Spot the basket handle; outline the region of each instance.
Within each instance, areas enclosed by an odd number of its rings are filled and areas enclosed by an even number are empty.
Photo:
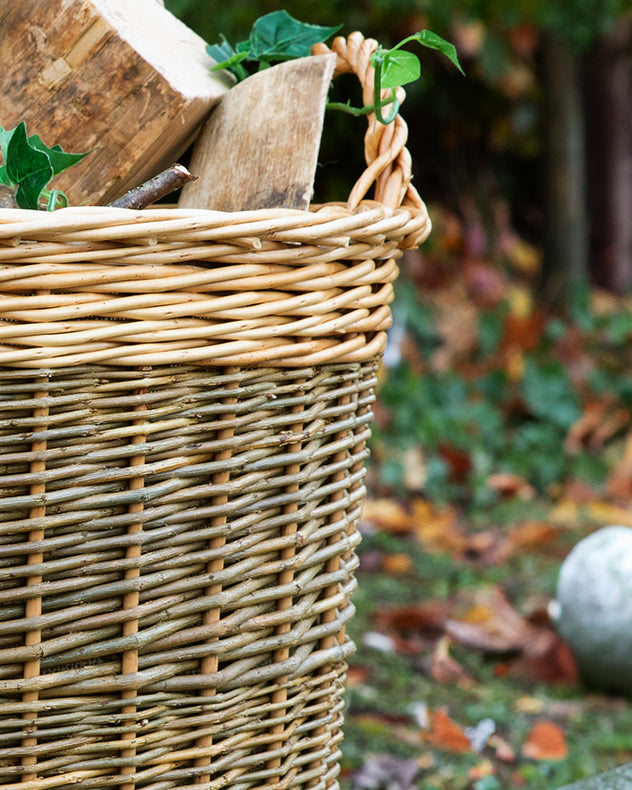
[[[389,125],[378,123],[373,112],[368,117],[368,127],[364,141],[364,151],[367,167],[352,189],[347,202],[350,209],[355,209],[367,193],[371,185],[375,182],[375,200],[390,208],[409,206],[416,209],[423,208],[423,203],[417,191],[412,185],[412,160],[406,145],[408,134],[408,127],[399,113]],[[378,47],[378,42],[354,31],[346,38],[337,36],[332,43],[331,49],[324,43],[315,44],[311,50],[314,55],[334,52],[338,57],[334,75],[348,72],[355,73],[361,83],[364,105],[373,104],[374,78],[374,69],[371,63],[371,57]],[[401,105],[405,97],[405,90],[399,86],[396,96]],[[383,97],[388,96],[389,92],[384,90]]]

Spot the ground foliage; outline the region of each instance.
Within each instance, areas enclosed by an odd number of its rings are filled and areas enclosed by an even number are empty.
[[[423,251],[406,256],[395,306],[395,323],[381,378],[368,480],[370,497],[364,513],[356,616],[351,633],[360,647],[351,664],[343,771],[345,784],[358,790],[397,788],[497,790],[501,788],[553,788],[632,759],[632,709],[627,700],[586,689],[579,680],[572,654],[555,632],[548,615],[560,564],[571,546],[590,531],[608,524],[632,525],[632,381],[630,361],[632,314],[626,301],[595,290],[576,301],[572,314],[560,315],[537,298],[539,251],[506,226],[495,255],[481,256],[468,240],[469,229],[460,218],[436,207],[434,240]]]

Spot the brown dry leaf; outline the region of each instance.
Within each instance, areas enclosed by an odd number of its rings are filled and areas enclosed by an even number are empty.
[[[448,637],[443,637],[437,643],[433,652],[431,660],[430,671],[432,678],[442,685],[455,685],[464,690],[471,688],[475,683],[475,679],[449,654],[450,641]]]
[[[372,676],[372,668],[365,665],[350,665],[347,671],[346,682],[347,688],[356,688],[364,684]]]
[[[491,761],[486,759],[471,768],[468,772],[468,778],[472,781],[477,781],[485,777],[492,776],[494,775],[494,767]]]
[[[449,604],[444,601],[430,601],[422,604],[413,604],[396,607],[380,607],[375,614],[375,624],[380,631],[388,634],[403,635],[417,635],[433,641],[440,637],[443,633],[445,620],[449,611]]]
[[[448,620],[446,624],[446,633],[455,640],[466,646],[490,653],[520,651],[534,638],[535,629],[511,605],[500,587],[496,586],[481,592],[483,598],[460,619]]]
[[[411,504],[413,525],[415,534],[426,550],[432,553],[446,552],[459,554],[467,549],[468,538],[459,523],[457,514],[455,509],[449,506],[439,506],[422,499],[415,499]]]
[[[553,542],[559,536],[559,529],[546,522],[540,521],[528,521],[518,524],[486,551],[482,559],[490,564],[501,564],[518,553],[532,551]]]
[[[433,302],[436,309],[436,316],[434,320],[434,327],[441,341],[437,349],[433,352],[429,361],[430,366],[433,370],[442,371],[453,369],[462,361],[470,359],[478,344],[478,332],[479,310],[471,301],[462,283],[456,280],[453,285],[436,291],[433,296]]]
[[[578,675],[575,661],[567,645],[552,628],[547,617],[535,614],[532,619],[525,618],[512,607],[501,588],[493,587],[481,592],[479,601],[460,618],[447,620],[445,626],[446,634],[463,645],[487,653],[513,653],[514,657],[496,665],[495,676],[508,676],[524,678],[534,682],[573,684],[577,682]]]
[[[548,319],[544,311],[538,310],[528,313],[522,307],[520,310],[509,312],[504,321],[501,349],[520,349],[524,351],[534,350],[540,343]]]
[[[512,499],[517,498],[526,501],[534,499],[536,493],[534,488],[523,478],[517,475],[510,473],[498,473],[488,476],[486,483],[487,487],[496,492],[504,499]]]
[[[462,753],[471,752],[471,745],[469,740],[460,726],[450,718],[444,710],[429,711],[429,720],[430,726],[428,730],[421,733],[421,737],[422,741],[437,748],[447,751],[457,753]]]
[[[564,446],[565,451],[572,454],[577,454],[587,447],[594,452],[602,451],[604,444],[630,422],[630,416],[627,409],[617,408],[616,403],[612,398],[605,397],[597,401],[591,401],[585,405],[583,414],[569,429]],[[628,459],[632,461],[632,456]]]
[[[487,744],[494,749],[495,755],[497,759],[503,762],[513,762],[517,759],[515,753],[509,744],[500,736],[496,734],[492,734],[488,739]]]
[[[461,484],[465,483],[469,474],[472,469],[472,462],[469,453],[454,446],[448,443],[441,443],[437,448],[439,455],[445,463],[448,470],[448,475],[450,482]]]
[[[544,720],[535,723],[531,729],[525,743],[522,748],[522,754],[529,759],[541,761],[555,761],[565,759],[568,755],[568,749],[564,733],[559,726],[549,721]]]
[[[505,665],[505,670],[502,674],[509,677],[525,679],[534,682],[543,682],[549,684],[577,684],[579,676],[576,661],[568,645],[552,629],[542,626],[536,636],[526,646],[522,656]]]
[[[380,529],[397,534],[406,533],[412,531],[414,522],[411,515],[403,505],[395,500],[384,498],[382,499],[367,499],[364,504],[362,512],[362,520],[373,524]]]
[[[598,501],[590,504],[587,509],[587,514],[591,520],[603,525],[616,524],[626,526],[632,526],[632,510],[604,501]]]
[[[607,482],[607,490],[612,496],[630,499],[632,495],[632,431],[626,438],[624,450],[622,457],[612,471]]]
[[[408,554],[400,553],[396,553],[394,554],[389,554],[384,556],[383,561],[383,569],[385,572],[395,576],[404,575],[410,573],[414,565],[412,559]]]
[[[513,546],[516,552],[521,551],[529,551],[550,543],[554,541],[559,535],[559,530],[554,527],[549,523],[541,521],[527,521],[516,526],[509,531],[508,539]]]

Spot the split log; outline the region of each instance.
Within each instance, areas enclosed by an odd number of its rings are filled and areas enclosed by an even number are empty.
[[[47,145],[60,144],[66,151],[81,152],[93,149],[89,156],[54,180],[54,186],[66,192],[72,204],[104,204],[154,175],[179,158],[193,140],[216,100],[231,87],[232,81],[228,74],[209,71],[214,61],[207,55],[205,41],[154,0],[0,0],[0,125],[10,129],[25,119],[29,134],[37,133]]]

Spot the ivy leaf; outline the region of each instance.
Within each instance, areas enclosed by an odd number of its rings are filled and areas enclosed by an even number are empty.
[[[417,80],[420,76],[421,72],[421,66],[418,57],[414,54],[404,50],[393,50],[385,53],[381,77],[381,88],[395,88]]]
[[[0,183],[17,190],[15,198],[19,208],[38,210],[41,197],[47,195],[46,186],[53,177],[84,158],[88,154],[65,152],[59,144],[52,147],[46,146],[38,135],[27,136],[26,124],[23,120],[13,130],[6,130],[0,126],[0,147],[4,161],[0,169]],[[67,200],[62,193],[56,190],[54,199],[47,204],[53,208]]]
[[[61,146],[57,144],[51,148],[47,147],[38,135],[34,134],[28,138],[28,143],[35,149],[44,153],[48,156],[53,172],[53,176],[57,175],[83,159],[90,152],[82,153],[72,153],[64,151]]]
[[[324,41],[341,29],[342,25],[331,27],[320,26],[301,22],[293,17],[285,10],[272,12],[257,19],[253,25],[249,41],[249,59],[268,61],[276,61],[310,56],[312,44]]]
[[[23,120],[12,132],[6,148],[6,174],[13,184],[17,184],[16,201],[19,208],[38,209],[39,195],[53,176],[54,172],[48,156],[45,152],[31,146],[26,136],[26,125]]]
[[[13,187],[16,186],[12,183],[7,174],[6,165],[2,165],[0,168],[0,184],[9,187]]]
[[[240,50],[243,45],[239,45],[236,51],[222,33],[220,42],[216,44],[208,44],[206,50],[210,57],[214,59],[216,63],[211,70],[215,71],[224,69],[229,71],[234,74],[238,81],[245,79],[248,75],[247,71],[241,64],[248,56],[248,49]]]
[[[425,47],[436,50],[446,56],[464,76],[464,72],[459,62],[456,47],[435,33],[429,30],[422,30],[412,36],[408,40],[416,40]]]

